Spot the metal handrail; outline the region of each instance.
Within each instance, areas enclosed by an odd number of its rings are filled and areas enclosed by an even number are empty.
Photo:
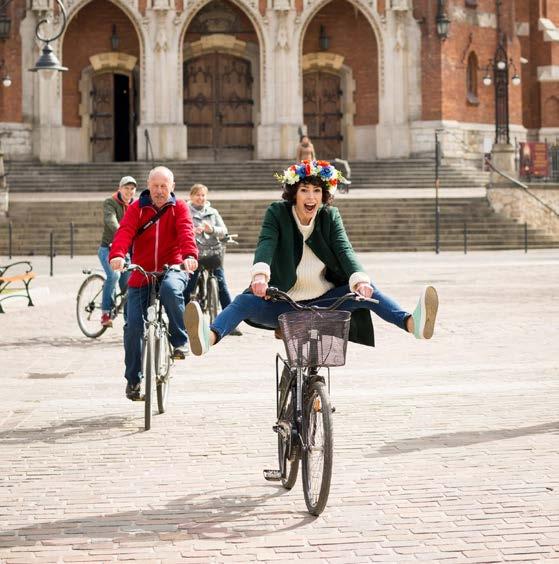
[[[485,157],[484,161],[487,166],[492,170],[515,185],[515,187],[521,189],[543,206],[559,219],[559,212],[536,195],[530,191],[527,185],[512,177],[506,173],[495,167],[491,160]]]
[[[155,162],[155,161],[153,149],[150,137],[149,132],[146,128],[144,131],[144,135],[146,143],[146,159],[150,160],[149,159],[149,155],[151,152],[151,161],[154,166]]]

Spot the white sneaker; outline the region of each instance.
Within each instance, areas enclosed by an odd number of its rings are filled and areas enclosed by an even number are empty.
[[[199,305],[196,301],[190,301],[185,308],[184,317],[185,325],[189,340],[191,352],[196,356],[200,356],[206,353],[210,347],[210,330],[208,325]]]
[[[438,296],[435,288],[431,286],[427,286],[422,292],[417,305],[412,315],[414,323],[414,336],[419,339],[429,339],[433,336],[435,322],[438,309]]]

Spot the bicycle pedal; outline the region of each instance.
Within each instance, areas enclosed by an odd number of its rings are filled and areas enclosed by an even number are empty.
[[[331,406],[331,412],[334,413],[336,412],[336,408],[335,406]]]
[[[279,470],[265,469],[263,472],[264,478],[269,481],[280,481],[282,478],[281,471]]]

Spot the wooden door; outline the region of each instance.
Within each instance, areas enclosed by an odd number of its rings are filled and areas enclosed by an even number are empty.
[[[112,73],[105,73],[92,76],[91,105],[92,110],[90,115],[91,123],[91,135],[90,139],[92,147],[92,158],[93,162],[112,162],[114,159],[114,81]]]
[[[342,94],[339,75],[320,71],[311,71],[304,74],[303,79],[303,113],[308,135],[314,145],[317,158],[322,159],[331,159],[342,156],[342,145],[341,122],[343,115],[341,109],[341,98]]]
[[[253,155],[253,107],[251,66],[249,61],[238,57],[221,53],[211,53],[186,61],[184,71],[184,117],[188,130],[188,150],[190,155],[195,158],[223,160],[251,159]]]

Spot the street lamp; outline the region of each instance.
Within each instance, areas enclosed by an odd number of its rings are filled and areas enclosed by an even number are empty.
[[[450,21],[446,12],[445,5],[445,0],[437,0],[437,7],[436,22],[437,34],[439,38],[443,41],[447,39],[449,33]]]
[[[2,85],[7,88],[11,86],[12,82],[12,81],[6,68],[4,75],[2,79]],[[0,69],[6,67],[5,63],[4,59],[0,60]]]
[[[39,34],[39,29],[41,25],[48,23],[47,17],[39,21],[36,27],[35,32],[36,38],[45,43],[42,53],[34,67],[28,70],[34,72],[43,71],[48,78],[52,76],[56,70],[60,72],[68,70],[68,68],[62,66],[49,44],[59,38],[63,33],[66,26],[67,16],[65,7],[61,0],[56,0],[62,14],[62,25],[60,31],[51,38],[44,37]]]
[[[486,87],[494,83],[495,95],[495,144],[510,144],[509,121],[509,69],[512,68],[514,73],[511,79],[511,83],[516,87],[521,83],[521,79],[513,62],[512,58],[509,58],[506,49],[505,36],[500,27],[500,8],[502,0],[496,0],[498,44],[493,59],[490,59],[483,78],[483,83]]]

